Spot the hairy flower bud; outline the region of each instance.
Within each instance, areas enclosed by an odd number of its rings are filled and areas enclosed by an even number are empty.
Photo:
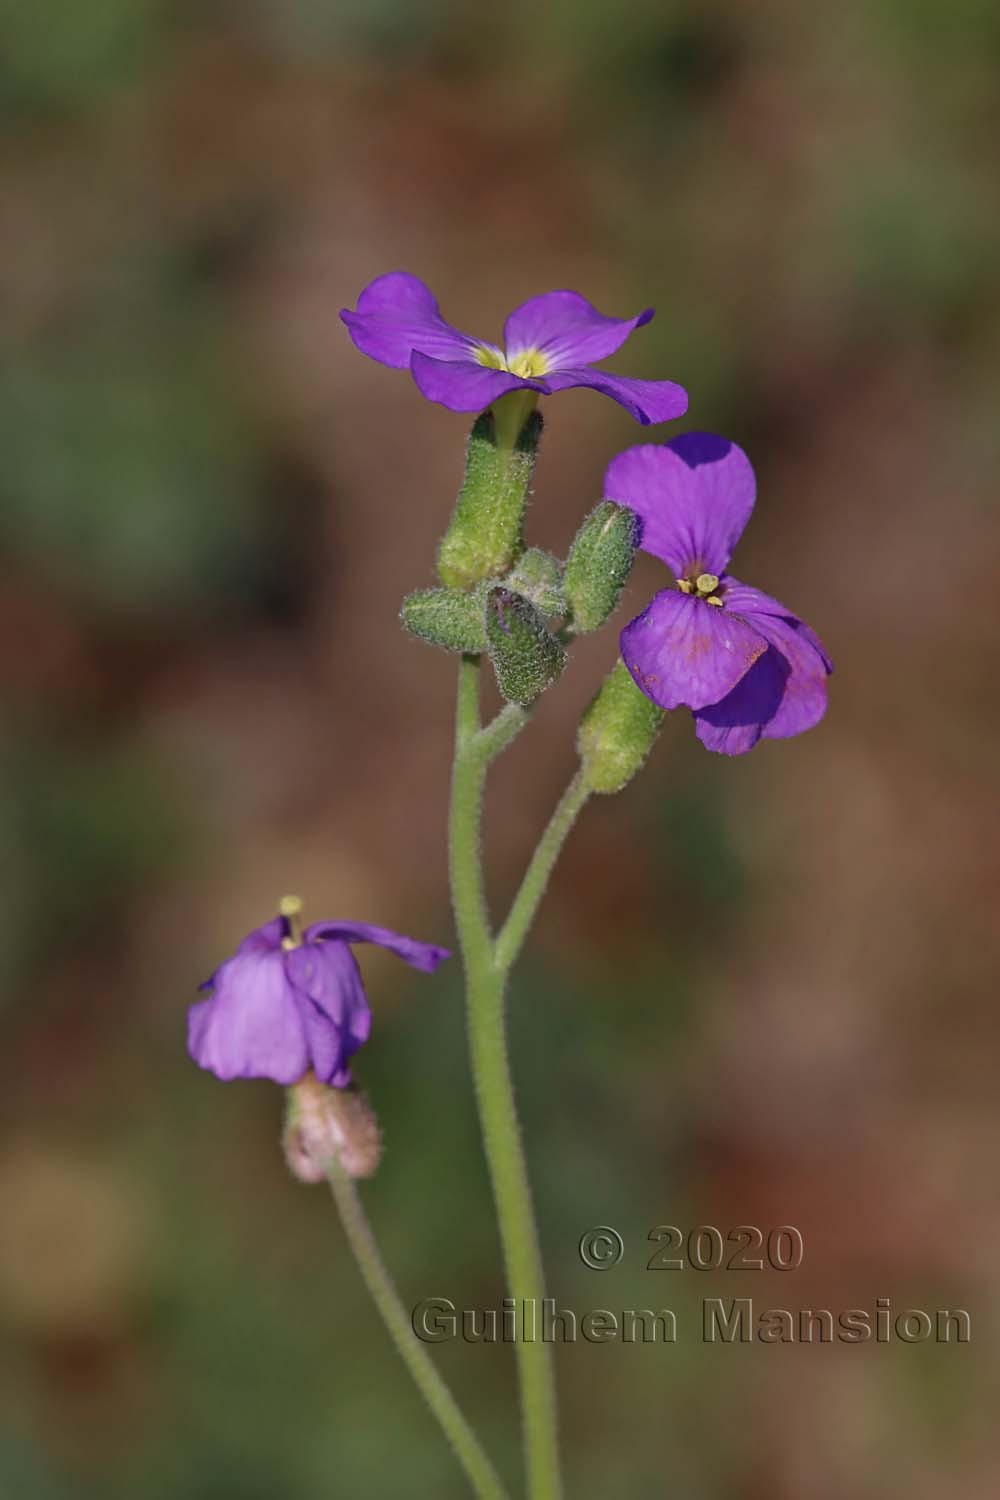
[[[564,590],[574,632],[587,633],[597,630],[610,616],[617,604],[632,567],[638,536],[638,523],[633,511],[609,501],[602,501],[582,524],[574,540],[565,566]]]
[[[478,654],[485,649],[485,632],[482,592],[469,593],[453,588],[415,590],[404,599],[400,613],[401,620],[408,631],[421,639],[449,651]]]
[[[488,593],[486,607],[486,630],[487,648],[501,693],[508,701],[527,706],[559,677],[566,663],[566,653],[547,628],[543,617],[530,600],[502,586],[496,586]]]
[[[614,793],[622,790],[641,768],[649,754],[666,715],[639,690],[624,664],[619,660],[583,715],[577,735],[577,746],[586,779],[592,791],[599,793]]]
[[[528,548],[504,582],[512,589],[526,597],[544,614],[551,617],[564,614],[567,609],[562,584],[562,567],[558,559],[551,554],[539,548]]]
[[[382,1145],[377,1119],[365,1095],[354,1088],[333,1088],[320,1083],[313,1073],[308,1073],[288,1090],[283,1145],[289,1170],[302,1182],[313,1183],[324,1181],[332,1164],[337,1162],[351,1178],[363,1178],[373,1175],[380,1161]]]
[[[495,413],[488,409],[474,423],[467,449],[465,476],[454,515],[438,550],[438,574],[445,586],[463,588],[481,580],[506,574],[522,551],[523,516],[533,472],[543,422],[537,411],[531,411],[515,433],[499,432]]]

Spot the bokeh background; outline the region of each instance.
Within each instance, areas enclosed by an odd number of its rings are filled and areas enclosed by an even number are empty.
[[[640,782],[589,809],[558,872],[511,998],[514,1057],[553,1295],[574,1309],[673,1306],[682,1330],[674,1348],[581,1344],[558,1351],[570,1495],[736,1500],[997,1494],[997,1150],[996,1055],[998,532],[1000,11],[988,0],[859,0],[820,9],[783,0],[558,0],[545,6],[373,0],[105,0],[4,3],[0,428],[3,907],[0,1125],[0,1493],[26,1500],[259,1500],[466,1493],[362,1292],[326,1194],[289,1179],[278,1148],[280,1093],[268,1083],[222,1085],[187,1063],[182,1032],[195,984],[292,889],[312,915],[366,918],[448,941],[444,836],[454,664],[399,632],[401,595],[425,583],[458,484],[466,424],[354,350],[336,315],[376,273],[401,266],[425,277],[456,324],[493,338],[510,306],[539,291],[571,285],[622,317],[655,302],[658,316],[614,362],[624,373],[681,380],[692,396],[689,418],[748,447],[761,492],[738,571],[807,616],[837,659],[828,720],[810,735],[732,761],[703,752],[684,713],[672,717]],[[364,1195],[406,1296],[494,1306],[503,1287],[465,1060],[458,966],[430,981],[364,953],[377,1030],[359,1070],[385,1126],[386,1162]],[[496,776],[487,834],[499,908],[573,765],[572,726],[615,653],[614,631],[589,642]],[[967,1307],[974,1338],[968,1346],[705,1347],[697,1334],[700,1298],[743,1295],[762,1306]],[[614,453],[641,434],[612,403],[580,391],[549,402],[530,539],[563,551]],[[645,1273],[658,1223],[800,1227],[806,1260],[794,1274]],[[438,1352],[513,1485],[519,1482],[511,1349],[450,1344]],[[575,1246],[593,1224],[619,1227],[626,1261],[603,1276],[582,1267]],[[663,575],[644,558],[618,618],[637,612]]]

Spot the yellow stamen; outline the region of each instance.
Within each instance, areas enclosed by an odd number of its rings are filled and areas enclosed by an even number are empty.
[[[284,895],[278,903],[279,916],[287,923],[289,931],[287,936],[282,939],[282,948],[287,951],[295,948],[301,944],[301,927],[298,919],[303,909],[303,903],[300,897],[293,895]]]
[[[522,378],[528,379],[544,376],[549,367],[549,360],[539,349],[527,349],[507,356],[507,367],[510,372]]]
[[[543,376],[549,368],[549,358],[538,349],[523,349],[508,355],[494,346],[478,343],[473,350],[475,360],[484,367],[510,373],[525,379],[535,378]]]
[[[707,596],[713,594],[718,587],[719,580],[716,575],[708,573],[700,573],[695,581],[695,585],[697,592],[703,596]]]

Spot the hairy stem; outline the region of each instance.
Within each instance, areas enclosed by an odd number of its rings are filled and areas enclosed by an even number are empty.
[[[346,1235],[364,1280],[391,1337],[421,1393],[440,1425],[479,1500],[509,1500],[508,1494],[489,1459],[424,1347],[414,1333],[408,1313],[381,1256],[354,1182],[335,1162],[328,1171],[328,1179]]]
[[[590,793],[581,769],[568,785],[535,851],[504,925],[496,941],[494,957],[495,965],[505,976],[516,961],[533,922],[553,868],[563,845]]]
[[[460,664],[449,840],[452,898],[465,972],[470,1053],[484,1143],[497,1212],[509,1293],[517,1303],[544,1298],[544,1279],[529,1181],[520,1135],[508,1056],[504,1010],[505,973],[496,966],[483,880],[480,848],[482,803],[486,772],[502,737],[494,725],[515,723],[505,710],[486,732],[479,729],[479,657],[465,656]],[[543,1342],[525,1342],[522,1336],[515,1342],[530,1500],[559,1500],[562,1493],[558,1453],[555,1392],[551,1347]]]

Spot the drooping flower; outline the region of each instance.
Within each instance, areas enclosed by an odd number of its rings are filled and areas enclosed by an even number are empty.
[[[201,988],[210,991],[210,997],[190,1008],[188,1020],[188,1049],[194,1061],[224,1081],[240,1078],[267,1078],[289,1087],[311,1070],[321,1082],[344,1088],[351,1082],[349,1059],[369,1037],[371,1014],[358,966],[349,944],[371,942],[391,951],[415,968],[430,973],[450,954],[448,949],[423,943],[381,927],[351,922],[318,922],[306,928],[299,938],[295,924],[301,906],[295,897],[282,900],[279,916],[251,933]]]
[[[635,511],[642,525],[640,548],[668,564],[677,587],[664,589],[621,633],[622,658],[640,689],[664,710],[685,706],[693,711],[699,740],[709,749],[733,755],[748,752],[761,738],[791,737],[813,727],[826,712],[826,680],[833,666],[816,634],[787,607],[726,572],[730,556],[749,519],[755,500],[755,476],[746,455],[734,444],[708,433],[689,433],[664,444],[633,447],[613,459],[606,474],[605,496]]]
[[[457,412],[483,411],[504,395],[520,390],[546,395],[574,387],[588,387],[613,398],[643,425],[675,419],[687,410],[687,395],[681,386],[669,381],[637,380],[591,369],[591,364],[616,352],[635,329],[653,318],[652,308],[623,321],[600,314],[582,295],[566,289],[531,298],[510,314],[505,323],[503,348],[456,330],[442,318],[436,299],[424,283],[409,273],[393,272],[373,280],[360,295],[356,311],[344,308],[340,314],[356,346],[366,355],[391,368],[409,368],[422,395]]]

